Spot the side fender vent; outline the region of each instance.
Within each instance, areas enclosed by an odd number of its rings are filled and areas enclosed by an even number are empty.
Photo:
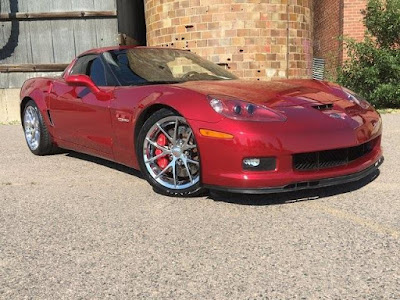
[[[52,120],[50,110],[47,110],[47,113],[51,126],[54,126],[54,124]]]

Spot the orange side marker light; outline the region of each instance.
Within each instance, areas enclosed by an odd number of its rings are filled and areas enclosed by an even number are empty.
[[[222,139],[233,139],[234,137],[233,135],[221,132],[205,129],[200,129],[200,133],[202,136],[209,137],[217,138]]]

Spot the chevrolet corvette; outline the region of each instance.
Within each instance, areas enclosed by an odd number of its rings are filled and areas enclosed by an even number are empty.
[[[80,152],[110,160],[139,170],[156,191],[171,196],[185,196],[196,195],[207,189],[244,193],[274,193],[337,185],[367,177],[377,170],[383,161],[381,145],[382,125],[380,116],[369,103],[348,89],[329,82],[313,80],[279,80],[267,82],[241,80],[223,68],[199,57],[190,51],[161,48],[137,47],[113,47],[87,51],[72,61],[61,76],[56,78],[34,78],[25,82],[21,90],[21,120],[27,145],[34,155],[49,155],[59,148]]]

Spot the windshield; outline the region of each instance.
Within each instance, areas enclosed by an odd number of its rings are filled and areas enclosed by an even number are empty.
[[[188,81],[209,80],[230,80],[238,78],[221,67],[194,54],[188,51],[164,49],[135,48],[135,49],[112,51],[104,53],[104,58],[121,85],[135,85],[157,83],[176,83]]]

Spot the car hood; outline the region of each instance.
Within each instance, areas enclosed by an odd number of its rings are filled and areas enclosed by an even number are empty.
[[[209,95],[216,96],[221,95],[233,97],[249,102],[273,108],[296,106],[303,106],[329,104],[342,100],[330,85],[324,82],[313,80],[289,80],[262,82],[258,81],[230,80],[222,80],[220,81],[189,81],[179,85],[180,87],[201,93],[205,95]]]
[[[189,89],[207,95],[217,96],[221,95],[233,97],[256,104],[265,106],[280,112],[286,116],[288,122],[295,122],[296,126],[306,131],[312,128],[351,128],[353,129],[362,128],[367,123],[372,134],[378,132],[381,128],[378,115],[372,107],[365,109],[353,102],[348,100],[345,94],[340,86],[334,84],[321,81],[311,80],[288,80],[264,82],[255,81],[257,82],[235,80],[225,81],[191,81],[178,85],[182,88]]]

